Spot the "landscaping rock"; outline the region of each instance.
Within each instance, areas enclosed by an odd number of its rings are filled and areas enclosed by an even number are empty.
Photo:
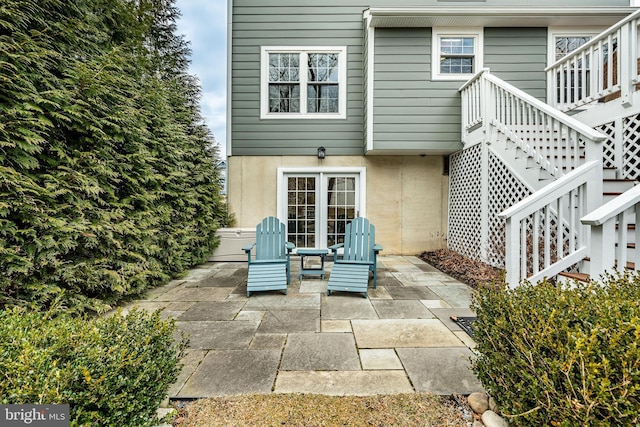
[[[490,395],[489,400],[489,410],[493,411],[494,412],[499,413],[498,406],[495,400]]]
[[[485,427],[508,427],[508,424],[505,419],[500,416],[491,410],[486,410],[482,415],[482,421]]]
[[[472,427],[485,427],[483,423],[480,421],[476,420],[472,425]]]
[[[468,397],[468,401],[469,405],[474,412],[481,415],[490,408],[490,401],[489,397],[487,393],[481,392],[473,392]]]

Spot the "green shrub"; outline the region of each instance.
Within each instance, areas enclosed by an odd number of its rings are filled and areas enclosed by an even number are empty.
[[[570,287],[543,282],[536,285],[525,284],[516,289],[481,289],[475,294],[473,305],[478,317],[475,327],[478,356],[473,365],[473,369],[487,390],[494,396],[502,411],[515,426],[640,425],[640,280],[636,274],[604,278],[602,283],[576,284]]]
[[[53,318],[45,313],[15,308],[0,312],[0,372],[4,373],[0,385],[0,400],[3,404],[40,403],[69,403],[71,408],[71,426],[142,426],[151,425],[155,413],[171,384],[176,381],[180,369],[179,360],[183,354],[185,340],[176,341],[174,320],[161,320],[159,311],[149,314],[141,310],[134,310],[125,316],[119,314],[105,318],[84,319],[71,317],[65,314]]]

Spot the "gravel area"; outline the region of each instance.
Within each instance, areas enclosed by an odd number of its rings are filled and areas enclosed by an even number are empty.
[[[461,396],[440,396],[423,393],[409,394],[366,396],[337,396],[286,394],[250,395],[201,399],[184,406],[173,421],[173,426],[180,427],[237,426],[298,426],[302,427],[331,426],[387,426],[394,425],[406,427],[417,426],[425,427],[432,426],[469,426],[471,418],[470,410]]]

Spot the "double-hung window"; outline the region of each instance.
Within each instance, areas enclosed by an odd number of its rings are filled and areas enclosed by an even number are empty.
[[[346,47],[315,47],[311,48],[289,47],[263,47],[261,55],[261,118],[346,118]]]
[[[482,29],[458,29],[434,28],[432,34],[432,80],[465,80],[469,78],[479,71],[482,67],[483,46],[482,35]]]

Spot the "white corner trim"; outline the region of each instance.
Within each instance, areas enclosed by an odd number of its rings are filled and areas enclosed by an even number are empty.
[[[375,28],[371,27],[368,27],[368,41],[367,64],[368,68],[367,79],[367,109],[366,113],[367,117],[366,148],[366,152],[374,150],[374,104],[375,100],[374,98],[375,94],[374,90],[375,84]]]
[[[226,74],[226,153],[227,157],[232,156],[232,75],[232,23],[233,19],[232,15],[233,9],[233,0],[227,0],[227,53],[226,57],[227,61]]]

